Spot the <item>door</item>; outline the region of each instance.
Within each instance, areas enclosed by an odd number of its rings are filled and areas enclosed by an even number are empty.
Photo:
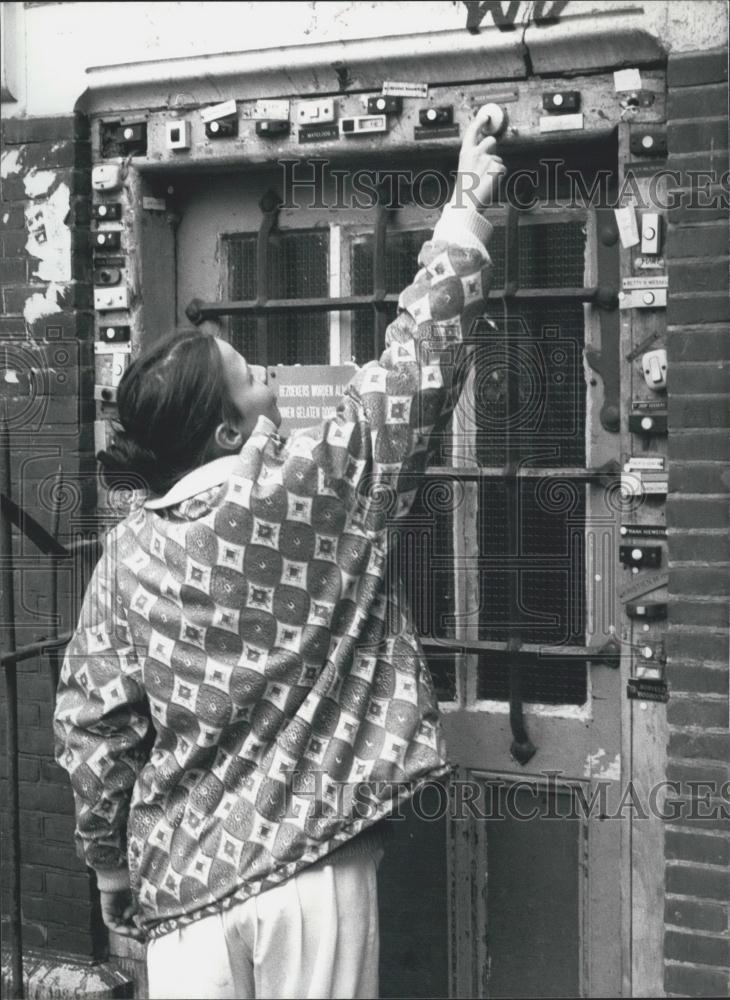
[[[620,819],[611,819],[619,793],[621,696],[615,628],[614,565],[620,505],[609,463],[618,459],[605,388],[585,366],[584,353],[618,337],[618,313],[596,307],[592,288],[618,284],[618,249],[606,236],[606,213],[565,197],[565,171],[576,167],[589,188],[598,175],[612,185],[618,160],[614,142],[596,141],[540,153],[563,164],[540,173],[529,210],[492,209],[493,295],[474,334],[472,361],[453,423],[441,431],[436,458],[407,525],[394,541],[393,558],[407,587],[440,698],[454,777],[448,802],[430,789],[394,829],[394,842],[380,869],[382,996],[615,996],[621,992]],[[189,300],[255,300],[264,279],[269,300],[367,296],[380,276],[388,293],[398,293],[415,274],[418,249],[438,218],[437,192],[399,190],[398,208],[388,212],[384,256],[379,260],[375,206],[336,196],[334,179],[327,177],[323,199],[280,210],[265,244],[260,241],[262,196],[282,187],[279,170],[178,178],[177,309],[181,317]],[[227,315],[223,332],[251,361],[269,365],[362,363],[374,357],[392,302],[376,308]],[[512,170],[535,167],[535,149],[525,148],[510,160]],[[260,248],[266,244],[266,278],[262,279]],[[388,162],[389,171],[413,167]]]

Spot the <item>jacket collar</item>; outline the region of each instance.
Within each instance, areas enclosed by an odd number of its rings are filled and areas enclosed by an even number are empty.
[[[145,509],[158,510],[176,505],[224,482],[240,468],[240,453],[221,457],[195,469],[176,482],[164,496],[148,499],[144,504]],[[257,435],[271,436],[277,433],[276,425],[265,416],[260,416],[249,441]]]

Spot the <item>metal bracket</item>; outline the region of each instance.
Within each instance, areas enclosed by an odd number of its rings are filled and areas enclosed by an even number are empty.
[[[618,669],[620,665],[621,647],[618,641],[614,639],[609,639],[602,647],[598,647],[595,652],[589,651],[588,661],[595,663],[600,663],[613,669]]]
[[[268,298],[270,284],[269,279],[268,252],[270,237],[277,224],[279,210],[282,200],[278,193],[270,190],[264,194],[259,203],[263,216],[257,237],[257,272],[256,301],[260,304],[265,303]],[[257,317],[256,347],[258,364],[268,364],[268,317],[265,313]]]
[[[373,238],[373,284],[374,342],[373,346],[375,359],[380,356],[385,335],[388,324],[388,315],[386,309],[386,288],[385,261],[387,226],[387,217],[386,192],[382,187],[377,190],[378,197]]]
[[[617,289],[619,284],[619,262],[615,241],[610,240],[610,235],[616,229],[611,209],[596,209],[597,230],[607,235],[597,243],[598,265],[601,282],[595,301],[600,310],[601,348],[586,348],[584,353],[588,365],[601,377],[604,390],[604,398],[599,419],[604,429],[610,433],[618,433],[620,429],[620,318],[616,308],[618,301]]]

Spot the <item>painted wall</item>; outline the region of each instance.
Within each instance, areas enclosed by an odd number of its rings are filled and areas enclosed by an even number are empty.
[[[4,60],[8,74],[7,87],[17,100],[3,103],[4,116],[44,116],[69,114],[86,87],[85,74],[87,68],[169,58],[405,34],[452,30],[458,35],[466,30],[467,4],[459,2],[287,2],[274,4],[257,2],[92,2],[23,4],[3,2]],[[662,40],[669,52],[698,51],[719,46],[727,39],[727,5],[721,0],[670,0],[644,4],[643,26]],[[496,32],[489,6],[516,11],[515,24],[524,25],[541,8],[545,14],[558,7],[567,26],[573,16],[638,7],[621,1],[569,0],[568,4],[523,2],[518,4],[479,5],[477,9],[484,14],[480,30]]]

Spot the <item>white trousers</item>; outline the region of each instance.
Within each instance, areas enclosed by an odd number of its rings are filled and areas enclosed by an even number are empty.
[[[150,1000],[229,998],[233,1000],[299,998],[378,998],[379,941],[376,874],[382,850],[373,853],[354,855],[327,863],[320,862],[275,887],[226,910],[201,919],[149,942],[147,953]]]

